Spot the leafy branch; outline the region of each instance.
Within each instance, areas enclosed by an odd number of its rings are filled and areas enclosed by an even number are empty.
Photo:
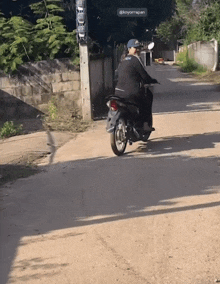
[[[157,34],[163,41],[170,42],[175,42],[179,39],[185,40],[186,45],[194,41],[205,40],[210,40],[214,38],[220,42],[220,1],[216,0],[202,0],[198,1],[192,0],[176,0],[176,9],[175,13],[171,18],[164,22],[159,25],[157,29]]]
[[[76,38],[76,31],[68,32],[63,22],[63,17],[59,14],[65,11],[64,10],[61,5],[62,0],[42,0],[29,6],[35,15],[38,17],[35,24],[33,24],[19,16],[14,16],[6,19],[0,10],[0,68],[7,73],[15,71],[18,66],[26,62],[44,60],[65,57],[72,57],[74,63],[79,63],[79,50]]]

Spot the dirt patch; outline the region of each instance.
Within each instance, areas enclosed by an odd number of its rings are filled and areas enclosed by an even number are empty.
[[[203,74],[199,75],[194,75],[195,77],[196,78],[201,81],[208,82],[217,83],[215,84],[220,84],[220,71],[218,71],[212,72],[210,71]]]
[[[187,73],[194,78],[199,81],[206,82],[214,83],[216,84],[220,84],[220,70],[216,70],[218,71],[208,71],[204,73],[200,74],[191,73]],[[171,63],[167,62],[165,63],[176,67],[180,70],[178,71],[181,71],[181,67],[176,64],[177,63],[169,62]],[[184,71],[183,73],[185,73]]]
[[[66,131],[74,133],[84,132],[85,131],[91,126],[92,122],[87,121],[83,121],[81,118],[75,117],[71,117],[68,115],[63,114],[53,119],[52,120],[49,116],[45,118],[45,119],[43,122],[44,128],[47,129],[54,131]]]
[[[86,121],[81,120],[83,119],[72,117],[67,116],[69,115],[63,115],[53,119],[49,117],[32,119],[12,120],[14,122],[15,126],[19,126],[22,125],[22,130],[20,134],[29,134],[31,133],[49,129],[52,131],[56,131],[76,133],[83,132],[87,130],[91,125],[92,122]],[[5,122],[1,121],[0,124],[0,128],[2,128]]]
[[[92,124],[92,122],[85,122],[78,118],[71,118],[63,115],[53,120],[51,119],[39,119],[15,120],[16,125],[23,125],[22,135],[18,135],[14,137],[4,139],[0,139],[0,150],[3,156],[0,165],[0,187],[6,183],[38,173],[42,169],[37,166],[37,161],[45,157],[50,156],[59,148],[72,139],[76,138],[77,133],[86,131]]]

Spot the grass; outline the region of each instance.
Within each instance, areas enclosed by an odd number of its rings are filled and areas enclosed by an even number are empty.
[[[207,68],[199,64],[193,59],[188,57],[188,51],[186,50],[182,52],[180,52],[177,56],[177,66],[178,64],[181,68],[181,69],[183,72],[192,73],[196,75],[201,75],[207,72]]]
[[[197,79],[202,80],[204,82],[210,82],[216,84],[220,84],[220,71],[214,71],[216,72],[208,71],[207,72],[203,73],[205,72],[199,74],[195,74]]]
[[[202,75],[206,73],[207,72],[207,68],[206,68],[203,66],[199,64],[197,64],[197,66],[195,70],[191,72],[196,75]]]
[[[53,131],[66,131],[75,133],[82,132],[86,131],[91,124],[91,122],[85,121],[83,121],[81,116],[80,116],[78,111],[76,109],[71,112],[68,108],[60,106],[59,102],[56,98],[52,98],[48,104],[48,108],[45,112],[45,116],[44,116],[42,121],[43,121],[44,128]]]
[[[7,138],[18,135],[22,134],[22,129],[23,131],[22,125],[20,125],[16,126],[13,121],[6,121],[2,127],[0,129],[0,136],[3,140],[3,138]]]
[[[79,116],[71,116],[69,113],[57,112],[56,115],[51,117],[50,115],[44,117],[43,122],[44,127],[45,129],[49,129],[51,131],[60,131],[64,132],[65,131],[75,133],[83,132],[85,131],[91,126],[92,122],[87,121],[83,121],[81,117]]]
[[[50,119],[53,120],[57,118],[58,114],[58,109],[55,103],[55,100],[50,100],[49,104],[48,105],[48,110]]]
[[[180,52],[177,56],[177,65],[180,66],[180,67],[183,72],[187,72],[190,73],[197,79],[204,82],[210,82],[216,84],[220,84],[220,71],[215,71],[215,72],[207,70],[205,67],[195,62],[195,60],[189,58],[188,55],[188,51],[186,50],[182,52]]]

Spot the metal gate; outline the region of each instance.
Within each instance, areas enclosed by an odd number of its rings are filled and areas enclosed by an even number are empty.
[[[94,120],[103,119],[107,117],[108,109],[106,105],[106,100],[108,96],[114,93],[114,81],[113,75],[114,77],[113,57],[108,56],[108,57],[101,55],[98,55],[90,57],[90,76],[91,96],[92,112],[92,116]]]

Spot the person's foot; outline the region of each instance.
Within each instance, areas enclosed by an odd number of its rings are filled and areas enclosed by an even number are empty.
[[[155,128],[154,127],[150,127],[146,121],[144,124],[143,130],[144,128],[144,132],[155,131]]]

